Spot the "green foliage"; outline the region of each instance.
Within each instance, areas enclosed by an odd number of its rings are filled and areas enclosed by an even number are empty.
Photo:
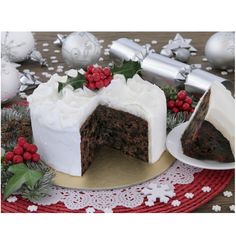
[[[25,184],[30,188],[33,188],[34,186],[37,182],[42,176],[42,173],[38,171],[30,169],[24,164],[22,163],[18,164],[12,165],[6,170],[9,172],[13,173],[13,176],[8,180],[4,190],[4,200],[13,193],[20,189],[24,183]]]
[[[174,128],[180,124],[185,122],[190,119],[191,113],[185,112],[173,113],[170,111],[168,111],[167,114],[167,133],[168,133]]]
[[[65,83],[59,82],[58,83],[58,92],[59,92],[65,87],[68,85],[70,85],[75,89],[82,88],[84,84],[86,81],[85,76],[79,73],[78,74],[76,77],[72,78],[73,77],[68,77],[68,79]]]
[[[122,65],[120,66],[118,66],[114,65],[112,69],[111,67],[111,71],[113,75],[117,74],[121,74],[125,76],[126,79],[131,78],[136,74],[140,72],[141,68],[140,62],[136,62],[129,60],[131,61],[124,61]]]
[[[178,91],[175,87],[168,86],[164,86],[163,88],[162,86],[162,89],[164,92],[167,100],[176,100]]]

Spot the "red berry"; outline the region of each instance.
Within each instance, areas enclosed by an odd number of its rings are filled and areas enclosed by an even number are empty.
[[[186,96],[185,101],[187,103],[191,105],[192,103],[192,99],[188,96]]]
[[[194,112],[194,108],[191,108],[190,111],[192,114]]]
[[[98,73],[94,73],[93,75],[93,79],[95,82],[100,80],[100,74]]]
[[[107,76],[102,73],[98,74],[100,75],[100,80],[104,80],[106,77]]]
[[[28,149],[30,145],[29,143],[25,143],[23,146],[24,150],[28,150]]]
[[[173,100],[169,100],[167,103],[167,107],[170,109],[174,108],[175,104],[175,101]]]
[[[38,149],[36,145],[32,144],[30,144],[29,148],[26,150],[31,153],[36,153]]]
[[[187,94],[185,90],[182,90],[178,92],[177,97],[179,100],[184,100],[186,98]]]
[[[105,87],[107,87],[110,83],[110,81],[106,79],[103,81]]]
[[[87,86],[89,89],[93,90],[97,89],[96,88],[95,82],[89,82]]]
[[[98,74],[102,72],[102,69],[100,67],[96,67],[94,68],[92,73],[98,73]]]
[[[23,161],[23,157],[19,155],[15,155],[13,158],[13,163],[16,164],[24,162]]]
[[[85,78],[90,82],[94,81],[94,78],[92,74],[90,74]]]
[[[87,68],[87,72],[89,73],[93,73],[92,72],[94,68],[94,66],[93,65],[89,65]]]
[[[176,106],[180,108],[181,106],[182,108],[183,102],[183,101],[177,99],[175,103]]]
[[[190,105],[188,103],[184,103],[182,107],[182,108],[183,111],[187,111],[189,109]]]
[[[23,150],[24,151],[22,147],[18,146],[16,146],[13,150],[14,154],[19,155],[23,154]]]
[[[18,144],[23,147],[23,145],[27,142],[25,138],[23,137],[19,137],[18,140]]]
[[[40,155],[38,153],[34,153],[33,155],[32,153],[32,161],[37,162],[40,160]]]
[[[13,160],[14,154],[13,152],[7,152],[5,156],[6,161],[8,161],[8,162]]]
[[[108,79],[110,81],[114,78],[112,76],[108,76],[107,80]]]
[[[27,152],[26,151],[23,155],[24,160],[31,160],[32,156],[31,153]]]
[[[96,86],[98,89],[104,87],[104,82],[101,80],[96,82]]]
[[[110,68],[106,67],[103,69],[103,73],[107,76],[109,76],[111,73]]]
[[[172,112],[177,113],[179,112],[179,109],[175,107],[173,109],[172,107]]]

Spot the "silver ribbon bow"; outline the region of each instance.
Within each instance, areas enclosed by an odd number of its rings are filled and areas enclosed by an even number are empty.
[[[190,64],[192,65],[187,65],[179,70],[179,72],[176,77],[178,81],[183,82],[185,82],[188,76],[192,71],[196,69],[200,69],[201,68],[201,64]]]
[[[30,89],[37,87],[41,82],[35,78],[35,76],[27,72],[28,73],[22,73],[20,76],[20,81],[21,85],[19,91],[22,92],[23,92]]]
[[[45,66],[48,67],[47,60],[44,58],[42,56],[40,52],[36,50],[31,51],[33,52],[27,57],[31,60],[37,62],[39,62],[41,66]]]

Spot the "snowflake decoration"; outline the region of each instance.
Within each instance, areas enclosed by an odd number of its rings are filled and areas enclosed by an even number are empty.
[[[186,193],[184,196],[188,199],[192,199],[194,196],[194,194],[192,193]]]
[[[171,204],[171,205],[175,207],[180,206],[181,202],[182,201],[177,200],[173,200]]]
[[[159,197],[160,202],[165,203],[167,203],[168,202],[170,198],[174,197],[176,195],[172,189],[167,185],[161,185],[152,183],[148,185],[148,187],[143,189],[142,192],[146,197],[147,195],[148,202],[155,202]]]
[[[149,200],[147,201],[145,201],[145,205],[150,207],[153,206],[154,206],[154,202]]]
[[[28,206],[27,210],[31,212],[36,212],[38,208],[39,207],[35,205],[32,205]]]
[[[95,209],[93,207],[90,207],[86,208],[86,213],[95,213]]]
[[[224,191],[223,194],[224,196],[229,198],[229,197],[233,196],[233,193],[230,191]]]
[[[15,196],[10,196],[12,197],[8,197],[7,200],[8,202],[13,203],[17,201],[19,199]]]
[[[212,208],[212,210],[216,212],[220,212],[221,210],[221,206],[217,205],[213,205]]]
[[[110,208],[105,208],[104,211],[104,213],[113,213],[113,210]]]
[[[211,190],[212,189],[208,186],[204,186],[203,188],[202,186],[202,190],[201,188],[202,192],[207,193],[205,192],[210,192]]]
[[[231,205],[230,207],[229,205],[229,210],[233,212],[235,212],[235,205]]]

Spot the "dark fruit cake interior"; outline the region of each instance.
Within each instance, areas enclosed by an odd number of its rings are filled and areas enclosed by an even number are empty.
[[[222,162],[234,162],[234,157],[228,140],[209,122],[204,119],[208,111],[210,95],[210,89],[203,99],[195,115],[191,121],[188,127],[185,131],[181,139],[182,146],[184,154],[190,157],[203,160],[216,160]]]
[[[113,109],[103,105],[99,105],[91,115],[87,119],[82,126],[80,130],[81,134],[81,150],[82,172],[84,173],[91,163],[95,153],[95,150],[100,146],[105,145],[121,151],[123,153],[128,155],[142,160],[148,163],[148,123],[143,119],[126,112],[118,110]]]

